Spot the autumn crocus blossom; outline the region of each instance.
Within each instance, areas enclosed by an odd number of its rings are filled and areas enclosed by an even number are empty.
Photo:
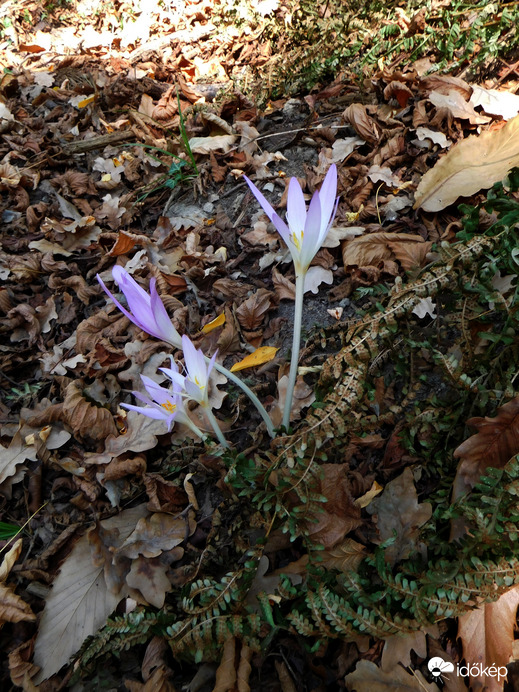
[[[130,275],[122,266],[115,265],[112,270],[112,276],[125,296],[129,309],[124,308],[121,304],[107,288],[98,274],[97,279],[104,290],[119,309],[138,327],[152,336],[169,343],[177,348],[181,348],[181,339],[180,335],[171,322],[163,303],[157,291],[155,278],[150,279],[150,293],[148,294]]]
[[[217,420],[212,411],[209,401],[209,377],[215,363],[216,353],[208,360],[201,350],[197,349],[187,335],[182,335],[182,347],[187,375],[182,375],[175,369],[161,368],[162,372],[168,376],[176,385],[181,387],[186,397],[198,403],[204,410],[219,441],[224,447],[228,446]]]
[[[287,212],[286,216],[288,224],[283,221],[256,186],[245,175],[244,177],[250,189],[281,236],[288,247],[292,257],[297,277],[306,273],[315,255],[322,245],[328,232],[336,212],[338,200],[337,195],[337,170],[334,163],[329,169],[321,187],[320,191],[314,192],[307,212],[302,190],[296,178],[290,179],[287,201]]]
[[[248,178],[244,176],[248,186],[287,245],[292,257],[296,276],[292,357],[288,380],[285,405],[283,416],[283,425],[287,431],[290,423],[290,415],[298,368],[301,334],[305,276],[313,259],[324,241],[334,218],[338,202],[337,193],[337,172],[335,164],[331,164],[320,190],[314,192],[307,212],[302,190],[296,178],[292,178],[289,184],[287,200],[287,225],[278,215],[263,195]]]
[[[175,422],[186,425],[202,439],[205,435],[194,425],[185,412],[181,389],[178,383],[173,382],[172,387],[168,389],[163,387],[147,376],[141,375],[141,379],[148,395],[148,397],[137,391],[132,392],[135,397],[147,405],[143,407],[130,404],[121,404],[121,407],[138,412],[152,419],[163,420],[167,423],[169,432]]]

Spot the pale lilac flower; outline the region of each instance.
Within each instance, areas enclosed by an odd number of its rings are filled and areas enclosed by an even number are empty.
[[[180,388],[174,384],[172,388],[168,389],[160,385],[147,376],[141,375],[141,379],[149,396],[149,398],[137,391],[132,392],[135,397],[148,406],[144,407],[128,404],[121,404],[122,407],[131,410],[136,411],[146,416],[154,419],[163,420],[167,423],[169,432],[176,419],[179,422],[185,422],[186,415],[184,411],[182,398]]]
[[[169,343],[177,348],[181,348],[181,339],[180,335],[173,325],[160,298],[156,289],[156,279],[152,278],[150,282],[150,290],[149,294],[141,287],[137,283],[124,268],[116,264],[112,270],[112,276],[125,296],[129,309],[124,308],[114,296],[106,287],[98,274],[97,279],[104,290],[119,309],[138,327],[152,336]]]
[[[311,262],[324,241],[332,223],[337,207],[338,201],[336,197],[337,185],[337,171],[334,163],[329,169],[319,192],[317,190],[313,195],[307,212],[302,190],[296,178],[292,178],[289,185],[287,201],[287,216],[288,225],[281,219],[264,196],[252,182],[245,175],[244,177],[252,192],[279,233],[288,247],[293,260],[296,272],[296,277],[306,274]]]
[[[209,377],[215,361],[217,353],[207,362],[202,350],[196,349],[190,338],[183,334],[182,339],[182,347],[184,355],[184,360],[186,368],[186,375],[184,378],[184,388],[189,398],[197,402],[204,407],[208,407],[208,391]],[[180,379],[181,375],[171,378],[180,384]]]

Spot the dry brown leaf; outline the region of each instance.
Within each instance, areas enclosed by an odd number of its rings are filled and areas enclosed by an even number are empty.
[[[252,658],[253,652],[252,648],[242,643],[240,653],[240,657],[237,674],[237,684],[238,692],[250,692],[249,680],[251,671],[251,666],[250,662]]]
[[[36,427],[44,426],[57,421],[63,422],[71,428],[75,436],[97,440],[103,439],[110,435],[118,435],[117,428],[112,415],[109,410],[92,404],[85,398],[79,381],[73,381],[67,385],[63,403],[51,405],[44,411],[29,419],[29,425]]]
[[[487,467],[502,468],[512,457],[519,452],[519,397],[517,397],[498,409],[496,417],[476,417],[468,420],[467,425],[474,427],[479,431],[467,439],[454,451],[454,457],[461,460],[459,464],[453,486],[453,501],[470,491],[478,482]]]
[[[343,262],[345,266],[353,266],[366,267],[371,265],[376,266],[382,261],[398,259],[406,270],[420,265],[423,259],[430,248],[431,244],[425,242],[421,236],[401,233],[375,232],[343,242],[342,247]]]
[[[347,537],[343,542],[327,550],[322,551],[319,553],[322,564],[326,569],[336,569],[343,572],[355,571],[358,566],[366,554],[366,547]]]
[[[235,664],[236,646],[236,637],[231,637],[225,642],[221,660],[216,673],[216,681],[212,692],[229,692],[234,689],[237,677],[237,673]]]
[[[212,152],[220,150],[226,153],[228,152],[237,140],[237,136],[232,134],[223,134],[225,135],[220,135],[205,137],[194,137],[189,140],[189,145],[193,153],[198,154],[208,154]]]
[[[177,513],[182,511],[188,504],[186,493],[173,482],[163,479],[161,474],[149,473],[144,475],[144,483],[149,500],[147,504],[148,510],[156,512]]]
[[[297,692],[297,689],[291,676],[287,666],[283,661],[275,661],[274,663],[281,687],[281,692]]]
[[[429,503],[418,503],[417,493],[414,484],[413,474],[410,468],[406,468],[402,474],[386,485],[383,494],[372,502],[367,509],[368,513],[377,515],[377,524],[381,542],[393,537],[396,530],[395,542],[385,549],[385,558],[392,564],[407,557],[412,553],[419,552],[422,544],[418,543],[419,528],[431,518],[433,506]]]
[[[461,119],[468,119],[471,124],[482,124],[490,122],[491,118],[482,115],[476,112],[470,102],[464,99],[462,95],[457,91],[453,90],[447,94],[443,94],[439,92],[433,91],[428,96],[429,100],[438,108],[445,108],[450,112],[453,117]]]
[[[455,666],[456,660],[450,652],[443,649],[435,638],[428,638],[428,649],[429,659],[436,657],[440,657],[448,664]],[[467,688],[462,677],[457,675],[451,675],[450,674],[442,676],[443,684],[443,692],[467,692]]]
[[[292,301],[295,300],[295,284],[293,283],[279,272],[276,268],[273,268],[272,275],[272,279],[275,291],[276,294],[279,300],[287,299]]]
[[[355,671],[344,678],[349,690],[357,692],[388,692],[389,689],[395,692],[439,692],[439,687],[434,683],[428,683],[418,669],[409,674],[401,665],[396,665],[391,671],[387,672],[382,671],[374,662],[363,659],[357,663]]]
[[[9,663],[9,671],[12,683],[17,687],[23,688],[23,692],[38,692],[38,688],[29,680],[36,675],[38,671],[38,667],[31,663],[33,648],[33,640],[25,642],[9,653],[8,657]]]
[[[519,95],[510,92],[484,88],[476,84],[472,85],[473,92],[469,102],[475,107],[482,106],[485,112],[494,115],[498,115],[507,120],[516,116],[519,112]]]
[[[470,136],[452,147],[436,164],[432,169],[426,172],[419,184],[415,194],[415,209],[420,208],[429,212],[439,211],[453,203],[460,197],[468,197],[483,189],[487,189],[504,178],[512,167],[519,165],[519,115],[505,123],[501,129],[487,131],[478,136]]]
[[[361,510],[355,506],[350,487],[350,482],[347,476],[347,466],[336,464],[323,464],[321,468],[323,475],[320,481],[320,485],[315,491],[324,496],[327,501],[321,505],[315,517],[317,522],[308,524],[308,531],[313,542],[321,543],[328,551],[343,540],[347,533],[359,527],[362,523]]]
[[[506,665],[511,661],[514,639],[514,630],[516,623],[516,616],[519,603],[519,586],[514,586],[493,603],[488,603],[459,617],[458,636],[463,644],[463,657],[469,666],[469,676],[473,685],[478,682],[485,687],[486,692],[502,692],[506,671]],[[483,669],[488,666],[495,666],[501,669],[500,682],[496,676],[472,674],[470,664],[481,664]]]
[[[426,635],[439,636],[438,625],[431,625],[431,626],[409,634],[400,634],[394,635],[386,639],[382,653],[380,667],[385,672],[389,672],[399,664],[408,667],[411,665],[411,650],[414,650],[420,658],[426,658],[427,654],[427,646]]]
[[[362,139],[372,144],[377,144],[381,135],[381,130],[373,119],[368,115],[366,107],[362,104],[358,103],[352,103],[343,113],[343,117],[346,122],[350,124]]]
[[[171,590],[172,586],[170,581],[166,575],[168,569],[168,565],[162,564],[158,558],[150,559],[139,556],[132,561],[130,572],[126,575],[126,582],[128,586],[139,591],[147,602],[157,608],[163,608],[166,593]],[[177,559],[182,558],[184,552],[181,548]]]
[[[396,99],[401,108],[405,108],[409,99],[412,95],[412,92],[407,85],[399,81],[391,81],[385,88],[383,93],[385,99],[389,100],[392,99]]]
[[[36,617],[32,612],[30,607],[19,596],[14,593],[13,589],[5,584],[8,576],[21,552],[23,543],[22,539],[18,539],[4,557],[3,561],[0,567],[0,627],[6,622],[34,621]]]
[[[149,558],[158,557],[163,551],[167,551],[180,544],[185,540],[187,536],[192,535],[196,527],[196,523],[191,512],[188,518],[180,517],[174,517],[165,513],[154,513],[148,518],[141,518],[132,532],[114,554],[118,556],[123,556],[135,559],[140,555]]]
[[[260,327],[266,314],[272,305],[273,294],[266,289],[261,288],[248,298],[237,308],[236,313],[240,324],[245,330],[254,331]]]
[[[0,486],[8,478],[17,473],[18,467],[26,461],[34,461],[37,457],[36,447],[26,444],[19,430],[17,431],[7,448],[0,445]]]
[[[172,85],[161,97],[158,102],[154,107],[151,113],[151,117],[155,120],[159,121],[166,121],[171,120],[178,111],[178,105],[175,85]]]
[[[302,377],[298,377],[295,386],[290,415],[290,420],[293,421],[300,418],[302,409],[312,404],[315,400],[315,391],[305,383]],[[277,385],[278,393],[278,398],[273,403],[269,411],[270,417],[275,428],[281,425],[285,405],[288,386],[288,375],[283,375],[279,380]]]
[[[35,645],[34,663],[42,668],[35,681],[38,684],[58,671],[80,647],[85,638],[99,630],[125,593],[113,594],[107,587],[103,574],[103,567],[93,565],[88,537],[84,536],[78,541],[62,566],[59,575],[54,579],[52,591],[46,600],[45,609],[41,618]],[[102,529],[109,531],[118,531],[120,541],[124,540],[133,530],[139,518],[147,513],[143,504],[101,522]]]
[[[462,79],[449,75],[438,75],[433,74],[421,79],[419,84],[421,90],[427,93],[434,91],[438,92],[442,94],[447,94],[452,91],[457,91],[465,100],[469,99],[472,93],[472,87]]]

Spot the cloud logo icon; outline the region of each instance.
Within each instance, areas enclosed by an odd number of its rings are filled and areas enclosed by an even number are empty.
[[[446,661],[440,657],[434,657],[428,661],[428,668],[431,673],[434,677],[438,677],[446,673],[454,672],[454,663]]]

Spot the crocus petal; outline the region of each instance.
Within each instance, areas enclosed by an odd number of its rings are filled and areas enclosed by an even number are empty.
[[[157,333],[161,335],[160,338],[170,343],[177,348],[181,348],[181,339],[180,335],[171,322],[163,303],[156,289],[156,279],[152,278],[150,282],[151,304],[151,311],[156,323],[157,329]]]
[[[321,204],[321,212],[322,216],[321,221],[323,227],[327,228],[333,218],[332,214],[336,208],[337,178],[337,172],[336,165],[332,164],[329,169],[319,192],[319,196]]]
[[[202,404],[205,402],[207,394],[207,390],[203,390],[196,384],[189,379],[186,379],[185,384],[185,390],[189,397],[200,404]]]
[[[320,246],[319,241],[320,235],[321,213],[321,208],[319,194],[315,192],[310,203],[305,225],[302,249],[300,255],[300,268],[302,272],[306,272],[309,266]]]
[[[296,247],[291,240],[291,231],[289,227],[285,223],[275,212],[272,221],[273,224],[285,243],[289,248],[293,247],[296,248]]]
[[[153,401],[157,402],[157,404],[162,405],[171,402],[172,396],[173,396],[171,392],[163,387],[147,376],[141,375],[141,379],[148,393]]]
[[[120,403],[121,407],[130,410],[136,411],[148,417],[159,420],[165,420],[175,414],[169,414],[164,408],[162,411],[157,408],[153,407],[142,407],[130,404]]]
[[[98,273],[96,278],[100,284],[103,289],[114,303],[119,310],[132,322],[137,326],[144,331],[148,331],[145,325],[141,323],[138,319],[124,307],[121,304],[107,288]]]
[[[256,186],[244,175],[243,177],[247,183],[250,189],[265,212],[272,222],[275,212],[273,208],[264,196]]]
[[[292,177],[290,181],[288,190],[287,203],[287,210],[286,217],[291,231],[299,236],[305,227],[306,215],[306,206],[302,190],[300,185],[296,178]]]
[[[167,368],[159,368],[159,370],[165,374],[172,382],[174,386],[174,391],[178,390],[178,388],[182,389],[184,388],[185,376],[181,375],[178,370],[174,370]]]
[[[144,305],[150,306],[150,297],[146,291],[142,288],[124,268],[119,265],[115,265],[112,269],[112,275],[115,281],[124,294],[130,308],[134,312],[135,308],[139,309]]]

